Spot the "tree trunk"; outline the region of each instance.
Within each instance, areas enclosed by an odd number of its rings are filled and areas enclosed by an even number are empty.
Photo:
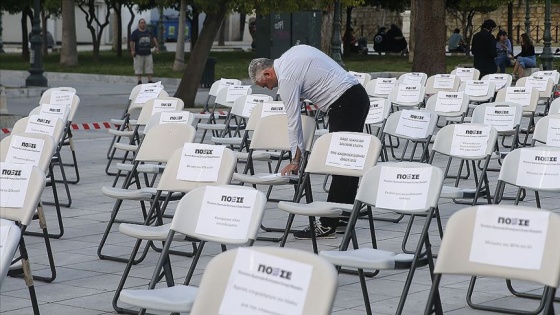
[[[29,33],[27,21],[28,17],[31,22],[32,25],[33,16],[33,12],[29,6],[27,6],[22,12],[21,22],[22,36],[22,56],[24,60],[29,61],[30,57],[29,42]]]
[[[412,71],[417,72],[424,72],[429,76],[442,73],[446,73],[445,54],[446,33],[445,30],[445,0],[412,0],[411,7],[411,11],[417,10],[416,21],[414,26],[415,42],[415,50],[412,67]]]
[[[410,39],[408,44],[409,48],[408,61],[410,63],[412,63],[414,59],[415,44],[416,40],[415,31],[415,27],[416,23],[417,15],[415,10],[411,10],[410,21]]]
[[[203,26],[202,30],[195,46],[192,51],[182,78],[177,90],[175,97],[181,98],[184,101],[185,107],[194,107],[194,103],[196,95],[211,47],[227,11],[227,7],[224,0],[220,8],[216,13],[207,14]]]
[[[132,25],[134,22],[135,16],[134,9],[133,11],[134,4],[130,4],[126,5],[131,17],[127,25],[127,37],[126,35],[127,43],[127,48],[129,52],[130,50],[130,38],[132,30]]]
[[[62,23],[62,35],[61,46],[60,65],[64,66],[73,67],[78,66],[77,38],[76,34],[75,11],[75,0],[62,0],[62,14],[63,18]]]
[[[226,22],[227,18],[224,18],[222,21],[219,31],[218,40],[218,46],[225,46],[225,38]]]
[[[178,27],[178,34],[176,50],[175,55],[175,59],[173,65],[173,71],[184,71],[185,67],[184,58],[185,32],[186,10],[187,9],[186,0],[180,0],[180,11]]]
[[[119,1],[118,1],[113,4],[113,9],[115,13],[116,18],[117,32],[117,36],[112,40],[116,41],[116,53],[117,57],[122,57],[122,9],[121,5]]]
[[[105,15],[105,18],[103,23],[100,22],[99,18],[96,14],[95,0],[89,0],[85,3],[79,5],[80,10],[85,14],[87,27],[92,37],[93,51],[93,61],[98,62],[100,59],[100,45],[104,28],[109,25],[110,9],[110,5],[109,0],[105,0],[107,11]],[[86,8],[82,7],[86,5]]]
[[[334,8],[331,4],[326,10],[321,13],[323,13],[322,17],[321,34],[321,50],[328,55],[330,55],[333,24],[334,16]]]
[[[192,13],[191,28],[190,49],[192,52],[197,42],[197,41],[199,33],[199,12],[195,5],[191,5],[192,9]]]

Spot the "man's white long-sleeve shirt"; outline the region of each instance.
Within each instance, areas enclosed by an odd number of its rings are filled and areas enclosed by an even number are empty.
[[[287,114],[289,137],[291,148],[292,158],[295,154],[297,146],[301,152],[305,152],[301,122],[300,105],[300,98],[311,100],[321,111],[326,112],[331,104],[337,100],[346,90],[359,83],[357,79],[345,70],[332,59],[321,51],[313,47],[305,45],[299,45],[291,48],[280,57],[274,61],[274,68],[278,81],[278,93],[285,105]]]

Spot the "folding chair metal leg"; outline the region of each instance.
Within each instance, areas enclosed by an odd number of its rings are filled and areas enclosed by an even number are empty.
[[[424,313],[424,315],[428,315],[432,314],[439,315],[443,315],[443,311],[441,303],[441,300],[439,292],[439,284],[441,280],[441,274],[436,274],[434,277],[428,300]]]
[[[64,203],[60,202],[60,197],[59,199],[57,195],[53,201],[43,202],[44,204],[53,205],[58,205],[58,207],[62,206],[66,207],[70,207],[72,203],[72,199],[69,187],[69,185],[59,151],[53,157],[51,164],[49,167],[49,176],[51,180],[51,186],[58,182],[59,183],[63,183],[67,201],[68,202]],[[61,178],[62,179],[58,180],[54,177],[54,166],[56,163],[59,167]]]
[[[80,180],[80,175],[78,167],[77,159],[75,150],[73,140],[71,137],[68,141],[69,141],[70,150],[72,158],[72,163],[63,163],[63,166],[68,166],[73,168],[74,170],[74,174],[75,180],[67,180],[67,183],[73,184],[77,184]]]
[[[23,268],[25,282],[28,288],[29,293],[34,315],[38,315],[40,314],[38,302],[36,294],[33,280],[34,278],[31,271],[28,254],[27,250],[23,236],[21,236],[19,244],[19,250]]]

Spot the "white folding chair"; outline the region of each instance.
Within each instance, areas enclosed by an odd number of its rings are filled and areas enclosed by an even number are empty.
[[[351,74],[358,79],[359,83],[363,86],[366,87],[368,83],[371,79],[371,75],[368,73],[357,72],[351,71],[347,71]]]
[[[363,271],[364,269],[373,270],[408,270],[407,278],[396,310],[397,315],[402,313],[415,272],[418,267],[429,265],[431,277],[433,270],[433,257],[428,233],[431,222],[435,214],[443,182],[443,172],[439,168],[422,163],[406,162],[377,165],[364,174],[360,185],[343,240],[338,251],[322,251],[318,254],[334,264],[343,267],[357,268],[359,276],[367,314],[372,314]],[[374,237],[371,248],[358,248],[358,241],[355,231],[355,227],[358,216],[364,206],[371,215],[371,207],[387,210],[403,215],[420,215],[426,217],[416,248],[411,254],[379,249]],[[407,193],[415,192],[417,197],[407,197]],[[404,232],[403,247],[408,233]],[[351,240],[354,250],[348,250]],[[402,188],[406,185],[409,189]],[[370,228],[374,228],[373,223]],[[373,235],[376,231],[372,230]]]
[[[383,98],[387,99],[389,96],[392,90],[398,83],[396,78],[376,78],[369,81],[365,87],[367,93],[370,97],[379,98]]]
[[[392,109],[391,104],[389,100],[380,98],[381,99],[370,99],[370,107],[365,123],[365,131],[370,134],[380,137],[385,125],[386,121],[390,114]],[[374,128],[376,130],[374,133]]]
[[[538,103],[539,97],[539,93],[536,88],[526,87],[511,87],[500,90],[496,95],[495,102],[512,102],[521,104],[523,108],[523,117],[529,117],[529,121],[526,129],[521,129],[520,131],[525,134],[525,139],[518,144],[523,145],[527,145],[528,139],[534,128],[535,122],[535,115]]]
[[[427,97],[431,96],[439,91],[455,92],[458,91],[461,81],[457,76],[449,74],[438,74],[428,77],[425,86],[425,92]]]
[[[301,314],[331,314],[332,306],[337,289],[337,278],[336,271],[333,265],[316,255],[299,250],[283,248],[261,247],[252,247],[248,249],[236,249],[227,251],[218,255],[211,260],[206,267],[193,305],[190,314],[195,315],[218,314],[222,308],[231,310],[234,306],[238,311],[241,303],[251,305],[254,298],[250,293],[245,294],[240,300],[231,289],[231,285],[243,285],[243,279],[236,280],[237,269],[235,263],[245,255],[249,254],[252,258],[271,259],[280,263],[294,263],[301,267],[302,272],[307,267],[312,267],[308,283],[305,288],[307,292],[301,292],[301,304],[297,304],[296,309],[301,310]],[[266,293],[270,287],[271,292],[285,292],[286,288],[278,287],[290,280],[285,280],[278,284],[278,279],[271,274],[257,281],[262,283],[258,288]],[[269,311],[275,313],[284,308],[283,314],[290,314],[291,309],[287,309],[285,305],[277,303],[269,303]],[[234,295],[236,304],[230,304]],[[252,272],[256,275],[263,276],[262,273]],[[228,279],[232,279],[233,284],[228,284]],[[267,281],[274,280],[274,285]],[[223,275],[225,270],[229,277]],[[288,289],[290,293],[294,291]]]
[[[560,114],[560,98],[556,98],[551,102],[548,114]]]
[[[141,308],[140,315],[148,309],[170,312],[189,312],[195,298],[197,289],[189,285],[204,247],[207,242],[221,244],[222,252],[226,245],[249,246],[254,242],[261,222],[266,202],[266,198],[263,193],[248,187],[230,186],[221,186],[217,187],[200,187],[188,193],[182,198],[177,207],[166,238],[164,246],[147,290],[136,290],[128,289],[122,291],[119,298],[121,302]],[[187,273],[183,285],[175,285],[173,279],[169,279],[165,287],[156,288],[161,271],[171,267],[169,263],[169,250],[173,242],[180,236],[201,241],[200,245]],[[253,204],[241,204],[245,207],[235,207],[235,203],[229,203],[228,218],[237,218],[240,222],[236,228],[230,228],[225,231],[226,225],[218,229],[208,228],[205,224],[216,226],[218,222],[214,216],[205,215],[205,211],[209,211],[208,201],[221,201],[221,192],[227,192],[228,196],[247,198],[252,195]],[[211,213],[218,213],[213,209]]]
[[[557,214],[533,208],[517,206],[484,205],[465,208],[453,214],[447,222],[445,234],[442,241],[434,271],[435,275],[424,314],[443,314],[441,307],[441,298],[439,285],[444,274],[462,275],[473,276],[467,293],[471,293],[477,276],[528,281],[546,286],[539,305],[535,311],[527,311],[523,308],[508,308],[489,305],[476,304],[468,297],[467,302],[473,309],[513,314],[555,314],[553,300],[560,277],[560,248],[556,243],[560,236],[560,218]],[[520,246],[509,246],[503,249],[491,249],[500,243],[510,241],[514,244],[518,244],[519,238],[513,239],[511,230],[514,226],[503,218],[540,219],[539,229],[542,233],[539,238],[543,251],[537,251],[540,255],[536,257],[532,256],[530,260],[542,262],[537,267],[533,264],[517,263],[519,257],[527,256],[527,249]],[[521,231],[530,228],[516,225],[515,230]]]
[[[487,80],[493,82],[494,82],[496,91],[498,91],[505,88],[510,87],[512,83],[512,78],[511,74],[503,73],[495,73],[493,74],[488,74],[482,77],[481,80]]]
[[[531,146],[551,146],[556,147],[560,146],[560,140],[558,137],[558,132],[556,131],[558,124],[560,121],[560,113],[556,114],[549,113],[547,116],[543,117],[537,121],[532,139]]]
[[[495,95],[496,91],[495,83],[491,81],[483,80],[467,80],[462,82],[459,88],[459,91],[462,91],[469,96],[469,100],[471,104],[472,108],[481,103],[484,103],[492,101]]]
[[[460,82],[464,82],[468,80],[478,80],[480,76],[480,72],[477,68],[472,68],[456,67],[455,69],[451,71],[451,74],[457,76],[462,81]]]
[[[410,73],[405,73],[398,77],[398,84],[415,85],[415,84],[426,85],[427,78],[427,74],[426,73],[418,72],[408,72]]]
[[[435,112],[439,117],[443,117],[448,122],[454,122],[463,123],[466,119],[470,97],[463,92],[450,92],[440,91],[429,97],[426,103],[426,109]]]
[[[424,103],[425,91],[425,87],[421,85],[395,85],[391,91],[389,95],[388,99],[394,107],[401,108],[417,108],[421,107]]]
[[[546,76],[540,76],[532,75],[529,77],[524,77],[519,79],[516,83],[516,87],[523,87],[536,88],[539,93],[539,97],[538,104],[546,106],[542,113],[538,113],[542,116],[547,114],[550,103],[553,97],[553,92],[556,86],[554,82],[553,78]]]

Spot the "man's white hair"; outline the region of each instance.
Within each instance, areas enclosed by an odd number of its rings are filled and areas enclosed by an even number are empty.
[[[263,70],[273,67],[274,61],[273,59],[265,58],[256,58],[251,61],[249,65],[248,70],[249,76],[253,83],[255,83],[261,78]]]

